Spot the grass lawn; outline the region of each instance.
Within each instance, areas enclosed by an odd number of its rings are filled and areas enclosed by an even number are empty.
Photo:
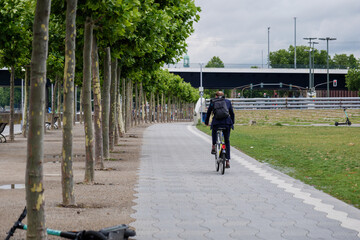
[[[247,125],[236,125],[234,130],[231,134],[231,145],[261,162],[265,162],[269,164],[273,167],[287,174],[319,189],[360,209],[360,127],[334,127],[300,126],[281,126],[281,118],[277,118],[274,122],[272,115],[276,115],[278,111],[264,111],[268,119],[266,123],[251,126]],[[250,120],[262,118],[266,116],[257,111],[253,111],[254,117],[249,113],[243,114],[242,116],[248,116]],[[210,128],[198,125],[199,129],[210,134]],[[314,121],[310,118],[306,118],[306,122],[314,122],[318,123],[318,118],[314,117]],[[241,122],[242,111],[236,113],[238,117],[237,122]],[[286,109],[280,114],[286,114]],[[291,123],[294,121],[287,121]]]

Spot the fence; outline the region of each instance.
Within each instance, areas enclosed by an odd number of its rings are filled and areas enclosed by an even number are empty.
[[[360,97],[349,97],[345,98],[232,98],[230,99],[235,110],[243,110],[248,109],[248,110],[271,109],[325,109],[356,108],[360,108]],[[206,101],[207,107],[209,104],[209,98]]]

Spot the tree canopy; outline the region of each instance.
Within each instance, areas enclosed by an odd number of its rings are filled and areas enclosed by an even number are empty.
[[[209,68],[224,68],[224,64],[220,58],[221,57],[215,56],[206,64],[206,66],[204,67]]]
[[[272,68],[294,68],[294,46],[290,45],[288,49],[281,49],[270,53],[270,64]],[[358,66],[359,62],[352,53],[348,56],[345,54],[335,54],[333,58],[329,57],[329,68],[339,68],[343,69],[348,68],[352,68]],[[297,46],[296,51],[296,56],[297,68],[309,68],[309,46]],[[320,50],[314,49],[312,53],[313,61],[314,59],[315,68],[326,68],[327,62],[327,54],[326,50]]]

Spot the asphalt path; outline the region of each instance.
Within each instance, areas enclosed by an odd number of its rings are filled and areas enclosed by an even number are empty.
[[[130,225],[136,228],[137,235],[136,239],[142,240],[153,239],[247,239],[292,239],[336,239],[340,240],[349,239],[360,239],[360,210],[351,206],[286,175],[232,148],[231,168],[226,170],[224,176],[215,171],[215,165],[214,156],[210,154],[211,138],[189,124],[181,123],[151,125],[146,131],[144,135],[139,175],[139,182],[136,188],[137,196],[135,209],[136,213],[131,216],[136,220]]]

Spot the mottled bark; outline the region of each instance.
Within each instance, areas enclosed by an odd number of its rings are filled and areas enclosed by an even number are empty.
[[[145,108],[144,101],[143,86],[142,81],[140,84],[140,91],[139,89],[140,95],[140,101],[139,99],[140,103],[141,119],[141,123],[144,124],[145,120]]]
[[[117,99],[117,109],[118,115],[117,117],[118,133],[120,137],[124,137],[125,133],[125,126],[123,116],[123,111],[122,104],[121,102],[123,101],[122,97],[118,92]]]
[[[29,92],[29,67],[26,67],[25,70],[25,75],[24,92],[24,99],[23,114],[24,118],[23,119],[22,133],[23,137],[27,137],[28,125],[28,114]]]
[[[131,82],[129,79],[127,79],[126,84],[126,119],[125,126],[126,132],[128,132],[131,126],[131,104],[132,96],[130,96]]]
[[[73,167],[72,169],[73,161],[73,120],[74,110],[73,106],[74,98],[75,60],[76,24],[75,26],[76,15],[77,0],[67,0],[66,21],[65,57],[64,79],[63,88],[63,128],[62,151],[62,162],[61,166],[62,180],[62,204],[65,206],[75,205],[74,183],[73,176]]]
[[[91,18],[87,17],[85,24],[84,38],[83,61],[83,102],[84,118],[85,140],[85,149],[86,153],[85,172],[84,183],[94,183],[94,141],[93,130],[92,115],[91,92],[91,54],[93,35],[93,26]]]
[[[102,93],[102,122],[103,144],[103,153],[104,159],[108,159],[109,157],[109,125],[110,103],[110,96],[111,74],[111,57],[110,48],[106,48],[106,51],[105,49],[106,54],[104,62],[104,77]]]
[[[56,76],[55,83],[54,87],[52,91],[51,102],[51,129],[55,129],[54,128],[55,120],[54,122],[55,114],[55,98],[56,98],[55,96],[58,84],[58,79]]]
[[[165,106],[164,93],[162,93],[161,96],[161,103],[162,107],[161,112],[161,122],[164,123],[165,121]]]
[[[138,125],[139,115],[138,117],[139,111],[139,101],[138,96],[139,98],[138,89],[138,84],[136,81],[135,86],[135,102],[134,117],[134,124],[135,126]]]
[[[99,74],[99,64],[98,49],[96,39],[96,37],[93,37],[92,54],[92,78],[94,102],[94,121],[95,143],[95,159],[96,167],[102,169],[104,168],[103,157],[103,150],[102,127],[102,117],[101,98],[101,94]]]
[[[118,66],[118,71],[117,75],[118,79],[117,90],[117,99],[116,97],[117,103],[117,114],[116,118],[117,128],[117,135],[120,137],[124,137],[125,131],[125,127],[123,118],[123,114],[122,101],[123,101],[121,93],[122,91],[121,70],[121,66]],[[115,143],[118,144],[118,142]]]
[[[29,111],[29,132],[27,142],[27,161],[25,181],[26,187],[27,224],[28,228],[26,234],[28,239],[46,239],[47,237],[45,222],[45,207],[43,181],[43,159],[44,151],[43,147],[44,133],[44,120],[46,73],[46,63],[48,51],[48,30],[51,0],[37,0],[33,28],[33,37],[31,63],[31,70],[30,79],[31,85]]]
[[[116,78],[117,76],[116,83],[117,81],[116,88],[116,100],[115,98],[116,103],[116,107],[115,124],[115,130],[114,141],[114,145],[118,145],[119,143],[120,132],[119,127],[120,129],[119,122],[119,113],[120,115],[119,106],[119,101],[120,95],[119,97],[120,88],[121,66],[119,63],[117,67],[117,71]]]
[[[171,96],[169,94],[168,98],[167,111],[167,122],[171,122],[171,99],[170,101]]]
[[[114,140],[115,135],[116,123],[116,103],[117,83],[117,59],[113,59],[111,63],[111,76],[112,82],[111,80],[110,100],[110,110],[109,129],[109,150],[113,152],[115,139]]]

